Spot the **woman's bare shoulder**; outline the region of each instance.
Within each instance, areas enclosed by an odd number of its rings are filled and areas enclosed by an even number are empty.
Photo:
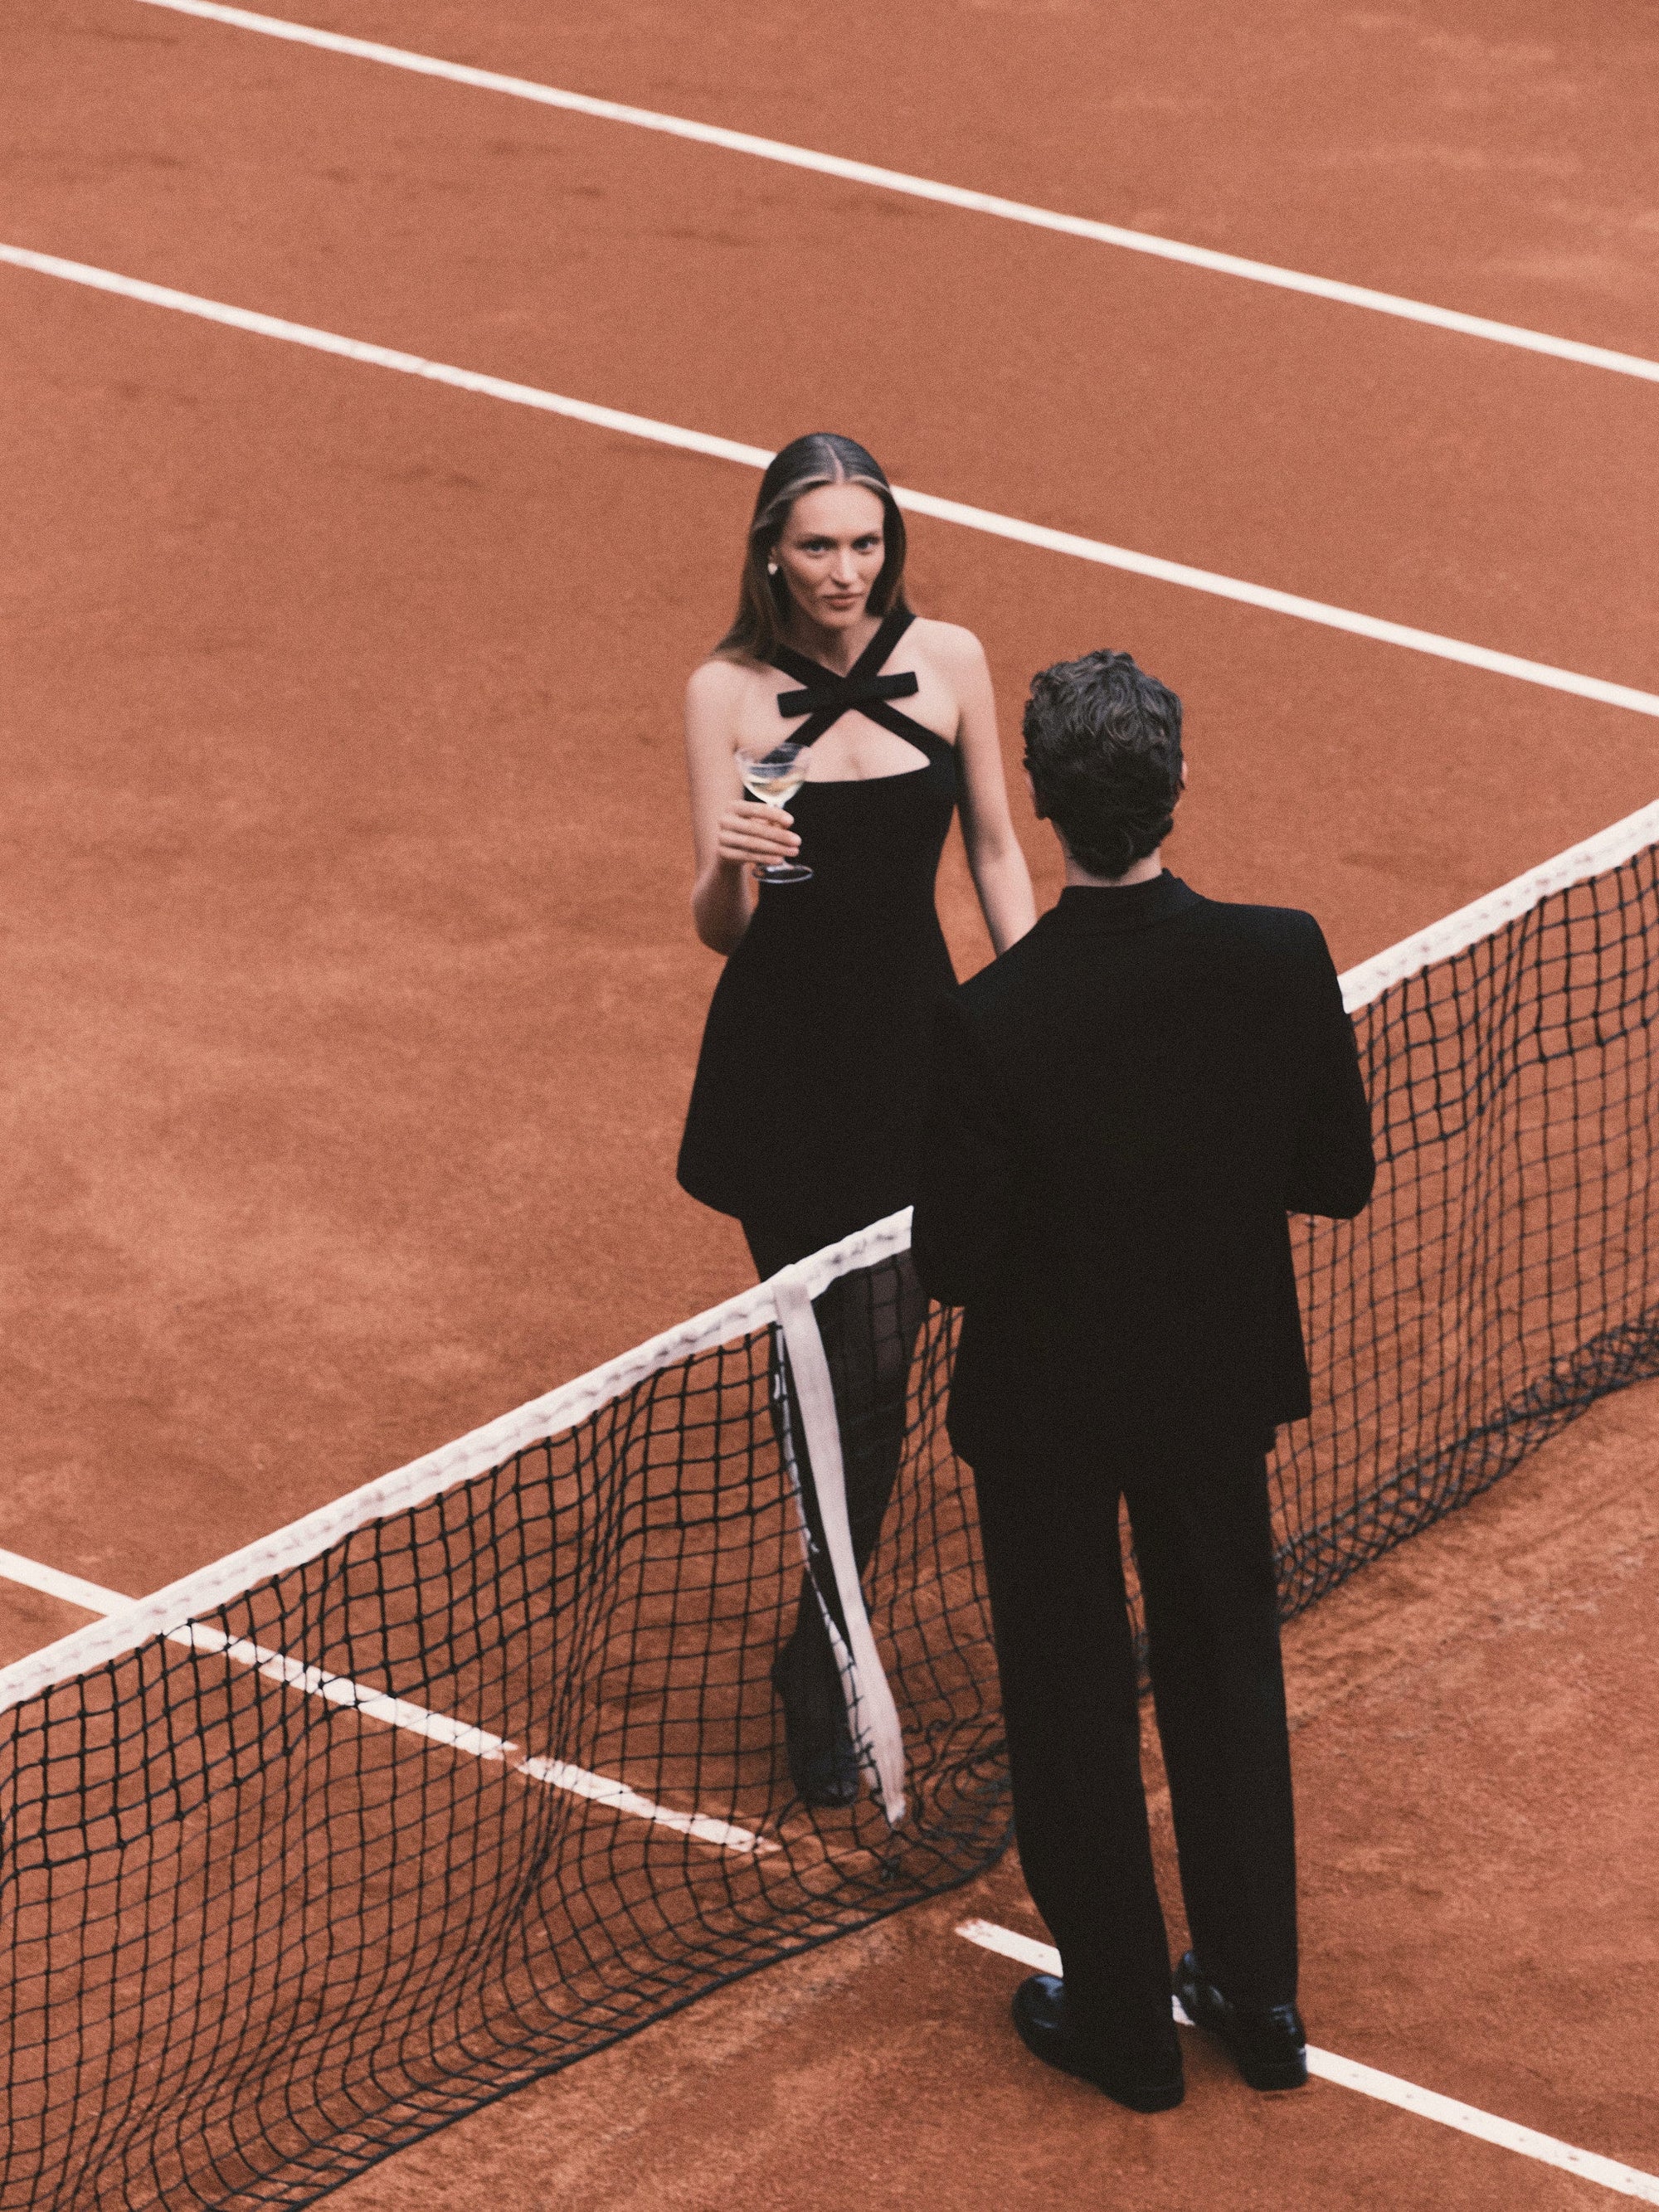
[[[721,655],[712,655],[692,670],[686,684],[685,704],[689,730],[712,730],[742,720],[756,687],[764,681],[763,672],[753,664]]]
[[[718,712],[728,707],[735,708],[757,688],[769,689],[775,687],[775,678],[763,665],[735,656],[713,654],[693,669],[686,684],[687,705],[704,712]]]
[[[963,625],[924,617],[917,617],[910,633],[921,650],[944,666],[960,671],[984,665],[984,650],[976,635]]]
[[[708,704],[736,696],[752,678],[752,671],[744,663],[723,655],[713,654],[693,668],[686,685],[688,699]]]

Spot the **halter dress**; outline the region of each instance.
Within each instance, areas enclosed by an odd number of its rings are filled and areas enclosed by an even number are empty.
[[[935,874],[959,793],[957,748],[892,703],[918,690],[916,675],[879,672],[915,617],[901,608],[890,612],[846,677],[781,645],[768,659],[803,688],[780,695],[778,714],[810,745],[854,708],[918,749],[923,765],[875,779],[805,782],[790,805],[810,881],[761,885],[756,908],[716,987],[709,1010],[678,1160],[678,1182],[693,1198],[741,1220],[758,1255],[797,1257],[908,1204],[933,1008],[956,980],[934,905]]]
[[[779,714],[810,745],[854,708],[917,748],[924,764],[881,778],[804,783],[790,805],[810,881],[761,885],[756,908],[718,983],[709,1010],[679,1158],[678,1181],[693,1197],[740,1220],[762,1276],[909,1203],[933,1009],[956,981],[934,906],[935,874],[958,797],[957,749],[892,703],[917,691],[916,675],[880,673],[914,617],[902,609],[889,615],[846,678],[783,646],[768,657],[803,688],[780,695]],[[849,1530],[860,1576],[874,1554],[902,1457],[910,1353],[926,1306],[907,1253],[833,1283],[815,1303],[840,1419]],[[806,1457],[794,1439],[812,1563],[803,1577],[793,1631],[777,1652],[772,1676],[782,1705],[789,1771],[807,1806],[848,1806],[861,1786],[837,1666],[812,1583],[831,1589]]]

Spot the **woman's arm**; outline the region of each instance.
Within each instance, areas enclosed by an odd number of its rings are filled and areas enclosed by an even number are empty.
[[[787,811],[744,799],[734,758],[733,733],[738,719],[743,672],[727,661],[710,660],[694,672],[686,688],[685,735],[696,872],[690,902],[699,939],[718,953],[729,954],[742,939],[757,897],[752,865],[793,858],[800,845]]]
[[[994,949],[1000,955],[1032,927],[1036,916],[1028,867],[1012,823],[991,679],[983,649],[971,632],[951,625],[946,647],[961,708],[957,741],[962,775],[960,811],[969,865]]]

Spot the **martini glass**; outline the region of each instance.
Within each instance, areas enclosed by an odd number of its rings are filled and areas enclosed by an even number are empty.
[[[787,738],[767,751],[754,748],[738,750],[736,755],[740,780],[751,797],[761,803],[784,808],[808,777],[809,747]],[[780,861],[756,866],[754,872],[762,884],[790,884],[811,879],[812,869],[798,862]]]

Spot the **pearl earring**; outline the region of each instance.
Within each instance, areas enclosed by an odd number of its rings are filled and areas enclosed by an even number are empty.
[[[775,576],[778,573],[779,565],[775,560],[769,561],[767,572],[769,576]]]

